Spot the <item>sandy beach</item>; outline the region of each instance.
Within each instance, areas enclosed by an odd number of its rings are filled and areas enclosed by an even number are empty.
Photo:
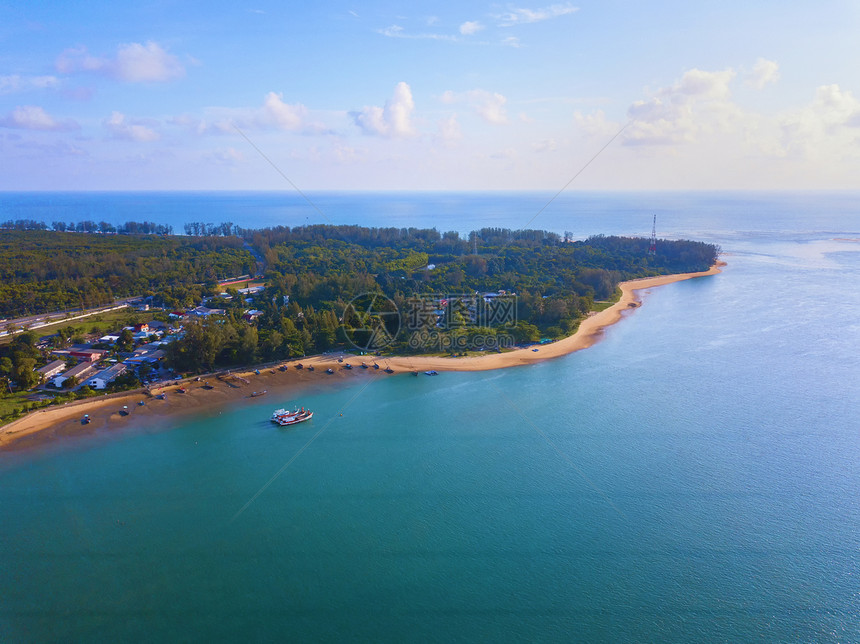
[[[479,371],[526,365],[562,356],[591,346],[601,338],[605,328],[619,321],[626,313],[641,304],[640,293],[648,289],[682,280],[718,274],[725,263],[719,262],[707,271],[646,278],[621,283],[622,298],[610,307],[583,320],[575,334],[554,343],[473,357],[437,357],[433,356],[372,358],[343,354],[320,355],[261,367],[251,371],[209,375],[146,390],[135,390],[39,410],[0,428],[0,450],[28,448],[59,438],[118,431],[132,423],[139,425],[143,419],[155,420],[169,416],[216,411],[230,403],[251,398],[254,392],[267,391],[267,397],[324,381],[330,383],[347,378],[366,377],[390,377],[383,369],[390,367],[396,373],[431,370],[441,371]],[[91,419],[90,424],[82,424],[81,420],[86,413]],[[347,361],[356,367],[350,371],[342,368]],[[375,360],[381,369],[371,368]],[[359,368],[362,363],[370,365],[368,369]],[[331,366],[335,374],[324,372]],[[305,368],[297,370],[300,361]]]

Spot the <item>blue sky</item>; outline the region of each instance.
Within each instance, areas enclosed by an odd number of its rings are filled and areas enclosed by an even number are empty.
[[[605,146],[605,150],[571,183],[571,189],[857,189],[860,164],[860,3],[854,2],[568,2],[322,2],[314,4],[259,1],[248,4],[221,2],[0,2],[0,190],[229,189],[290,189],[266,158],[303,190],[431,190],[560,189]]]

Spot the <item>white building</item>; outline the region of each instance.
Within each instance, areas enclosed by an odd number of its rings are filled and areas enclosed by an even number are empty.
[[[94,389],[105,389],[107,385],[127,370],[127,365],[120,363],[118,363],[101,372],[98,373],[88,379],[85,384]]]

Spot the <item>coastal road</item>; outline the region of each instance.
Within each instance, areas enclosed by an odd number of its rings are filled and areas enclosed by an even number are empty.
[[[116,300],[113,304],[106,306],[85,310],[55,312],[0,321],[0,337],[17,334],[27,330],[33,330],[60,323],[69,322],[81,319],[102,313],[116,310],[130,306],[134,302],[139,301],[140,297],[130,297]]]

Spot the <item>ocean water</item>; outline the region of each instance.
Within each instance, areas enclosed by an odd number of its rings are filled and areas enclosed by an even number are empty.
[[[728,265],[721,275],[652,288],[642,307],[608,330],[603,341],[585,351],[530,367],[478,373],[444,373],[435,378],[360,373],[347,384],[303,391],[296,399],[255,401],[201,417],[0,455],[0,641],[225,641],[238,639],[308,641],[852,642],[860,640],[860,288],[860,243],[840,240],[860,237],[860,208],[839,194],[812,198],[773,196],[663,195],[659,217],[666,236],[692,236],[722,244]],[[629,194],[599,207],[607,217],[560,227],[595,232],[620,232],[657,206],[638,208]],[[313,421],[287,430],[267,422],[272,408],[297,402],[316,410]]]

